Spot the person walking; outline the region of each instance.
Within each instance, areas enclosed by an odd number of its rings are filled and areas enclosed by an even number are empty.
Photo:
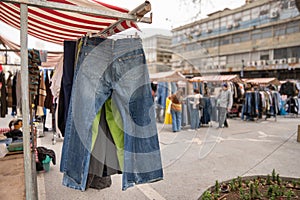
[[[194,89],[194,95],[191,96],[191,101],[190,99],[191,107],[191,111],[190,115],[191,123],[191,129],[189,129],[189,131],[196,130],[199,128],[200,128],[200,98],[202,98],[202,95],[200,94],[198,89]]]
[[[231,109],[233,103],[233,99],[232,94],[228,89],[228,87],[227,83],[225,83],[222,85],[222,89],[220,93],[217,98],[218,114],[218,120],[219,124],[218,128],[228,127],[229,126],[226,117],[227,119],[227,111],[228,113]]]
[[[183,90],[181,89],[179,89],[177,92],[168,97],[170,99],[171,103],[171,107],[172,123],[172,128],[173,132],[179,132],[181,129],[182,111],[183,92]]]

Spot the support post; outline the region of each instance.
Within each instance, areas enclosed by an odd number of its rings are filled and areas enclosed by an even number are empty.
[[[28,29],[28,6],[25,4],[20,4],[20,27],[21,25],[20,32],[21,56],[21,70],[22,104],[22,120],[23,128],[22,126],[23,136],[23,140],[24,168],[25,176],[26,200],[36,200],[37,196],[33,182],[32,157],[31,149],[30,144],[29,109],[29,98],[28,65],[28,37],[27,33]]]

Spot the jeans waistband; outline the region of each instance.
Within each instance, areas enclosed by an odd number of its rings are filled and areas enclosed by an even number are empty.
[[[82,39],[84,42],[84,46],[96,46],[102,43],[104,43],[100,45],[103,45],[108,48],[110,48],[115,51],[118,51],[118,49],[126,49],[128,52],[128,49],[139,49],[143,48],[141,38],[130,38],[116,39],[118,40],[104,38],[98,37],[83,37]]]

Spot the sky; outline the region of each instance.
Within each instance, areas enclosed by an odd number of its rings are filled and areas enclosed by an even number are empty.
[[[194,21],[199,19],[204,18],[210,13],[227,8],[233,9],[238,7],[244,4],[245,0],[202,0],[201,3],[196,5],[192,3],[191,4],[192,0],[150,0],[153,16],[153,20],[151,24],[142,23],[138,23],[138,26],[142,29],[165,29],[169,30]],[[31,48],[45,49],[49,51],[62,51],[62,46],[53,44],[36,39],[33,37],[29,36],[28,41],[28,47]],[[19,44],[20,38],[19,31],[7,25],[0,21],[0,34],[14,42]],[[144,0],[101,0],[102,2],[132,10],[144,2]],[[201,15],[197,18],[195,18],[196,14],[200,11]],[[148,14],[145,16],[149,16]]]

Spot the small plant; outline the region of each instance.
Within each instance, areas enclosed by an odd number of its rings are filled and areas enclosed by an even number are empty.
[[[271,185],[271,181],[270,176],[268,173],[266,183],[267,185]]]
[[[273,186],[270,186],[268,189],[267,194],[270,198],[271,197],[273,193]]]
[[[216,180],[215,187],[215,192],[218,196],[219,193],[220,187],[218,180]]]
[[[287,198],[289,200],[294,196],[295,196],[295,194],[292,190],[288,190],[285,194],[285,195]]]
[[[279,174],[277,174],[276,179],[278,185],[281,185],[281,180]]]
[[[213,199],[215,200],[219,200],[217,199],[221,196],[219,194],[215,193],[214,192]]]
[[[260,198],[261,195],[258,189],[258,184],[259,186],[258,182],[255,182],[254,186],[255,192],[255,197],[253,198]]]
[[[240,197],[242,200],[245,194],[244,190],[241,188],[239,190]]]
[[[252,183],[250,183],[250,199],[253,199],[254,197],[254,187]]]
[[[231,180],[229,184],[230,186],[230,190],[232,191],[236,191],[236,187],[235,182],[234,180]]]
[[[212,196],[210,192],[209,191],[205,191],[202,198],[204,200],[212,200]]]
[[[238,187],[241,188],[242,186],[242,179],[239,175],[238,177]]]
[[[297,187],[297,183],[294,179],[292,182],[293,187],[296,188]]]
[[[273,169],[272,174],[272,181],[275,182],[276,180],[276,174],[275,169]]]
[[[246,180],[245,183],[248,188],[250,184],[250,181],[248,180]]]

